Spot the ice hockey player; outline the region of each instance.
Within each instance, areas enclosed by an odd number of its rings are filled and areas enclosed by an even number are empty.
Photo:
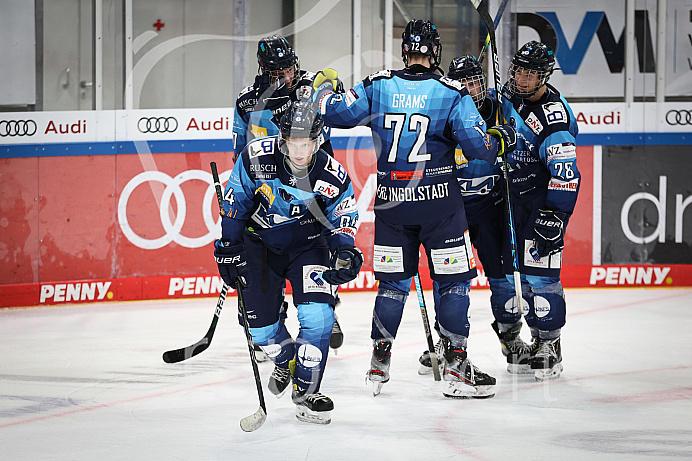
[[[492,326],[501,338],[503,346],[502,350],[506,358],[511,372],[517,372],[519,367],[529,366],[530,346],[523,342],[519,334],[522,325],[521,318],[514,323],[507,323],[507,317],[512,321],[516,320],[514,314],[506,312],[505,303],[514,296],[514,291],[505,276],[502,257],[504,232],[507,226],[505,215],[505,188],[500,163],[493,164],[480,160],[467,160],[461,147],[456,149],[456,156],[462,160],[457,163],[457,172],[469,227],[469,234],[472,244],[476,249],[491,290],[490,304],[495,318]],[[498,123],[497,99],[495,95],[495,89],[487,89],[485,73],[480,63],[473,55],[468,54],[453,58],[447,74],[450,78],[460,81],[468,90],[487,126],[492,127]],[[432,372],[431,360],[427,350],[420,358],[419,374],[427,374]],[[434,282],[434,297],[436,307],[439,302],[439,284]],[[441,339],[436,346],[437,354],[441,349]]]
[[[523,291],[528,307],[525,318],[533,338],[530,363],[518,369],[519,373],[533,373],[537,380],[555,379],[559,377],[563,368],[560,341],[561,328],[565,325],[566,309],[565,298],[560,276],[565,230],[576,203],[581,177],[577,165],[576,149],[577,123],[569,104],[556,88],[547,83],[554,69],[555,59],[553,50],[543,42],[531,41],[521,47],[512,58],[508,73],[508,80],[502,89],[504,117],[516,128],[518,139],[517,149],[508,155],[511,196],[516,232]],[[513,337],[512,326],[521,320],[511,300],[506,305],[504,325],[500,324],[499,335],[504,348]],[[507,279],[514,286],[513,276]],[[509,330],[502,332],[509,325]]]
[[[358,222],[358,212],[349,175],[338,162],[321,149],[323,121],[316,107],[309,101],[294,102],[281,120],[279,135],[251,141],[237,159],[225,190],[222,212],[222,237],[215,242],[215,257],[223,281],[231,285],[239,277],[243,284],[252,338],[274,362],[275,368],[269,380],[269,390],[279,398],[293,380],[292,396],[298,420],[325,424],[330,422],[333,402],[319,391],[329,350],[329,339],[334,320],[335,287],[355,278],[362,265],[363,255],[354,245]],[[291,283],[293,301],[297,308],[300,331],[295,342],[279,317],[286,279]]]
[[[233,129],[235,156],[239,155],[248,143],[256,137],[273,136],[279,134],[279,122],[292,102],[299,100],[310,94],[313,79],[315,74],[301,69],[299,59],[290,43],[281,35],[276,34],[259,39],[257,53],[259,71],[253,84],[242,90],[236,101]],[[343,332],[336,318],[330,342],[331,347],[336,349],[343,344]],[[329,128],[325,126],[321,148],[333,157],[333,152],[329,134]],[[266,360],[266,356],[258,350],[258,360]],[[286,317],[287,304],[283,304],[282,318]]]
[[[406,68],[402,70],[385,70],[373,74],[342,95],[329,93],[337,74],[332,68],[316,73],[314,98],[319,101],[325,123],[333,127],[371,126],[377,157],[377,191],[375,201],[375,237],[373,259],[375,275],[379,283],[372,322],[373,352],[367,378],[372,381],[375,396],[390,378],[391,348],[401,321],[404,305],[410,290],[410,280],[418,271],[419,247],[424,244],[432,279],[440,283],[439,325],[445,344],[444,363],[444,395],[448,397],[491,397],[494,393],[495,379],[475,367],[469,359],[466,348],[469,332],[468,313],[470,281],[476,273],[459,184],[456,179],[455,146],[460,145],[468,159],[480,158],[494,164],[503,146],[509,151],[516,141],[514,130],[508,126],[498,126],[489,136],[485,124],[468,92],[459,82],[436,74],[441,53],[440,35],[430,21],[413,20],[407,24],[402,36],[402,55]]]

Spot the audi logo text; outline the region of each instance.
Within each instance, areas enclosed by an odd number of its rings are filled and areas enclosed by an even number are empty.
[[[37,126],[34,120],[2,120],[0,123],[0,137],[30,136],[33,136],[37,130]]]
[[[174,117],[143,117],[139,119],[137,127],[141,133],[156,133],[175,132],[178,127],[178,120]]]
[[[669,110],[666,114],[666,122],[670,125],[692,125],[692,111],[688,110]]]

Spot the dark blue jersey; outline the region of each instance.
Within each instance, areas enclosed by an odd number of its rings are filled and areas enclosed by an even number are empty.
[[[242,90],[236,101],[233,128],[233,136],[235,153],[234,160],[250,141],[257,138],[278,135],[280,120],[292,103],[311,94],[312,81],[315,74],[301,69],[299,83],[293,91],[289,93],[285,85],[279,90],[274,91],[269,85],[269,76],[265,74],[257,76],[253,85]],[[325,127],[323,135],[325,140],[321,147],[324,151],[333,156],[329,133],[329,128]]]
[[[469,210],[480,209],[486,200],[495,200],[489,197],[492,190],[503,187],[501,181],[502,175],[499,161],[493,164],[480,159],[467,159],[461,147],[457,147],[456,151],[457,175],[466,210],[468,215]],[[484,118],[489,128],[497,124],[497,101],[494,89],[489,89],[483,104],[479,111]]]
[[[486,126],[467,90],[460,82],[431,73],[414,74],[404,70],[391,71],[385,70],[371,75],[344,94],[332,94],[320,100],[320,109],[326,124],[333,127],[346,128],[364,124],[371,128],[377,159],[377,189],[374,212],[382,219],[403,224],[420,224],[442,219],[463,208],[456,176],[455,147],[460,145],[468,159],[482,158],[494,163],[497,146],[495,139],[486,133]]]
[[[222,212],[222,240],[236,244],[241,243],[246,229],[260,237],[265,245],[276,253],[282,254],[311,247],[321,235],[325,235],[332,251],[342,244],[354,244],[358,223],[357,206],[350,178],[343,167],[332,157],[320,149],[315,155],[313,166],[308,175],[302,178],[298,178],[289,173],[284,162],[284,155],[279,151],[276,136],[254,140],[248,144],[236,161],[225,190]]]
[[[518,141],[517,149],[508,156],[510,183],[513,202],[518,204],[530,201],[545,195],[545,208],[554,211],[559,211],[571,216],[576,203],[581,177],[577,167],[576,150],[577,123],[572,111],[567,102],[553,86],[547,84],[546,94],[538,101],[532,102],[513,95],[503,89],[503,103],[504,115],[508,122],[516,128]]]

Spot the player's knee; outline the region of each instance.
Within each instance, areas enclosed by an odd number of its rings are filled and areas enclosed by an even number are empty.
[[[381,296],[393,299],[393,300],[405,303],[410,290],[411,278],[407,278],[409,279],[394,281],[380,281],[378,288],[378,297]]]
[[[313,342],[320,341],[330,336],[335,319],[334,314],[334,309],[327,303],[311,303],[302,303],[298,305],[298,318],[301,328],[301,336],[308,342]]]
[[[250,328],[250,332],[252,336],[253,341],[257,344],[261,346],[266,346],[270,340],[275,338],[279,331],[280,323],[278,320],[276,323],[264,327],[254,328]]]

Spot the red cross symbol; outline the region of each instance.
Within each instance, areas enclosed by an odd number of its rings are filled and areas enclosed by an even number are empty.
[[[157,32],[161,32],[160,31],[165,25],[165,23],[162,23],[160,19],[157,19],[157,22],[156,22],[152,25],[156,28]]]

